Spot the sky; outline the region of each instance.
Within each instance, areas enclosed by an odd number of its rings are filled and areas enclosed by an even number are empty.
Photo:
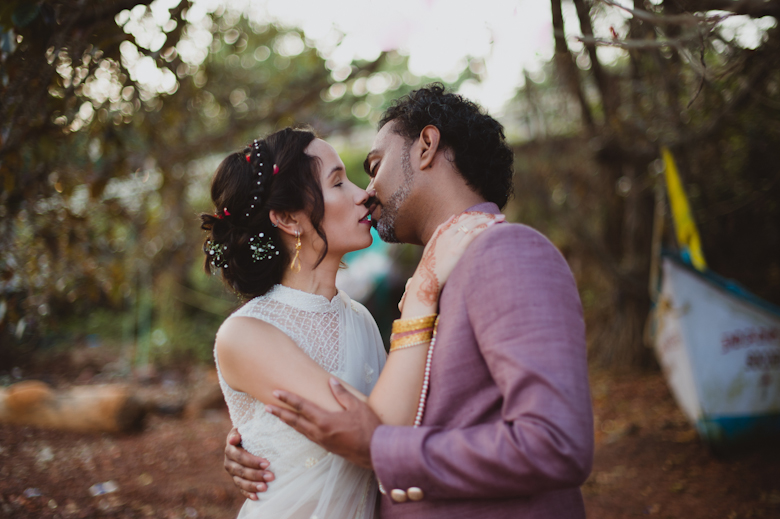
[[[523,82],[523,69],[536,74],[552,56],[553,44],[549,2],[537,0],[485,0],[476,2],[461,0],[195,0],[195,11],[205,13],[225,4],[246,14],[252,19],[265,23],[272,21],[284,26],[302,29],[305,36],[326,58],[331,69],[347,66],[354,59],[374,60],[383,51],[395,50],[409,57],[409,71],[416,76],[439,77],[446,81],[454,81],[469,64],[469,58],[476,58],[485,64],[477,64],[473,70],[480,75],[481,81],[469,81],[460,91],[492,111],[498,111]],[[177,0],[156,0],[161,8]]]
[[[354,59],[375,60],[382,51],[396,50],[409,58],[409,71],[416,76],[440,77],[446,82],[454,81],[474,57],[471,70],[479,75],[481,81],[469,80],[460,87],[460,93],[484,106],[492,115],[500,117],[506,103],[524,83],[524,72],[539,79],[543,65],[552,58],[554,45],[549,1],[543,0],[195,0],[187,17],[196,27],[178,49],[184,60],[196,64],[205,58],[212,36],[205,26],[197,30],[197,21],[205,19],[205,14],[225,5],[262,24],[272,22],[287,27],[301,29],[307,41],[318,49],[336,78]],[[143,17],[144,8],[129,11],[119,17],[128,32],[132,32],[140,43],[150,49],[166,41],[162,29],[169,19],[168,10],[181,0],[156,0],[151,5],[152,17]],[[732,17],[722,23],[725,35],[736,37],[743,46],[753,48],[759,44],[764,31],[776,23],[771,17],[755,21],[742,17]],[[160,93],[175,88],[175,79],[156,69],[151,59],[139,59],[128,46],[125,56],[139,75],[148,76]],[[610,38],[614,27],[619,38],[624,31],[628,13],[616,7],[604,7],[599,16],[593,19],[596,37]],[[564,1],[563,8],[569,46],[575,53],[583,47],[576,37],[579,32],[579,25],[573,3]],[[598,47],[600,60],[608,64],[621,56],[623,51],[613,47]],[[303,41],[292,36],[290,43],[290,55],[303,51]],[[627,7],[634,4],[629,0],[617,0]]]
[[[538,76],[542,66],[552,58],[554,46],[550,4],[547,0],[224,0],[199,0],[206,2],[225,1],[234,6],[240,6],[264,20],[270,18],[283,24],[303,29],[305,36],[329,57],[332,67],[347,65],[355,58],[374,60],[381,51],[394,50],[409,56],[409,70],[416,76],[438,76],[447,81],[454,81],[467,65],[469,57],[482,58],[485,67],[477,66],[482,81],[468,81],[461,88],[461,93],[483,105],[494,115],[501,115],[502,108],[524,82],[524,70],[532,77]],[[760,42],[761,34],[775,23],[773,19],[753,21],[746,17],[733,17],[724,22],[727,34],[736,36],[744,46],[753,48]],[[620,33],[629,14],[615,7],[604,7],[600,16],[593,20],[595,35],[608,39],[613,26]],[[579,32],[579,22],[572,2],[563,2],[564,19],[571,50],[578,51],[583,47],[575,37]],[[622,55],[623,51],[608,47],[599,47],[599,58],[609,64]],[[622,5],[633,7],[632,0],[617,0]]]
[[[492,110],[498,110],[523,80],[523,68],[536,71],[552,57],[552,33],[549,3],[537,0],[494,0],[472,1],[442,0],[330,0],[326,2],[311,0],[267,3],[268,14],[283,23],[301,27],[307,37],[317,42],[326,41],[329,33],[335,29],[346,36],[332,53],[331,60],[348,63],[352,57],[375,59],[381,51],[396,50],[409,56],[409,71],[418,76],[437,76],[452,82],[467,65],[467,57],[483,58],[485,67],[477,70],[482,76],[482,82],[469,82],[461,92]]]

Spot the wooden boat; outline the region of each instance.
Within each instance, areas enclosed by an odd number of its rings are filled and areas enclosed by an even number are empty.
[[[726,453],[767,439],[780,440],[780,309],[750,293],[738,285],[707,270],[699,271],[674,256],[664,255],[662,259],[662,277],[661,288],[654,312],[654,348],[673,394],[684,413],[696,428],[702,440],[718,452]]]

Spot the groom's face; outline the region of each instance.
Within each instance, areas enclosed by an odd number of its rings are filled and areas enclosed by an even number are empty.
[[[367,190],[372,197],[370,204],[373,224],[384,241],[394,243],[411,241],[412,225],[408,208],[404,209],[404,204],[412,192],[414,177],[410,156],[411,142],[392,131],[395,123],[391,121],[379,131],[364,164],[365,170],[372,178]]]

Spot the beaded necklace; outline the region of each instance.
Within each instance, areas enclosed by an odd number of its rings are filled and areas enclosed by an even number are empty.
[[[433,333],[427,354],[424,374],[424,378],[416,416],[414,422],[413,427],[416,428],[420,426],[422,421],[429,386],[431,365],[434,348],[436,340],[436,334],[439,320],[438,316],[434,325],[434,329]]]

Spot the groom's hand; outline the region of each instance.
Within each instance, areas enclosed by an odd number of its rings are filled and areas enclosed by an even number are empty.
[[[228,435],[226,442],[224,462],[224,468],[229,473],[237,487],[244,496],[252,500],[258,500],[256,493],[267,491],[267,483],[274,480],[274,474],[266,469],[269,467],[269,462],[262,458],[254,456],[241,447],[241,437],[236,428],[233,428]]]
[[[370,453],[371,438],[375,430],[382,422],[368,405],[357,398],[341,385],[335,378],[330,378],[331,391],[344,410],[336,412],[330,412],[294,394],[284,391],[275,391],[273,395],[293,409],[291,410],[268,405],[266,409],[299,432],[332,453],[336,454],[357,465],[366,468],[373,468]]]

